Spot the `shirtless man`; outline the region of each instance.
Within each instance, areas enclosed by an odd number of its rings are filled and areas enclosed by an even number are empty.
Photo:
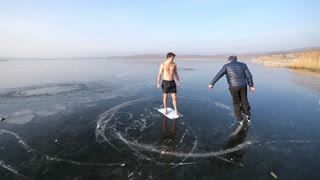
[[[181,84],[177,70],[177,66],[173,61],[175,57],[175,54],[171,52],[170,51],[167,55],[167,59],[165,62],[161,64],[158,75],[158,81],[157,88],[160,89],[160,81],[163,73],[163,78],[161,88],[162,86],[163,96],[163,104],[165,109],[164,114],[167,114],[167,103],[168,93],[171,93],[173,104],[175,110],[175,114],[179,116],[177,105],[177,98],[176,94],[177,90],[176,85],[174,78],[175,75],[177,82],[178,80],[178,86],[180,89],[181,85]]]

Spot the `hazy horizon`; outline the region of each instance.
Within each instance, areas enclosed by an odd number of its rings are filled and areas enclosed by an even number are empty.
[[[210,55],[223,54],[228,52],[241,54],[287,50],[300,48],[320,46],[320,24],[318,20],[320,16],[317,10],[320,4],[317,0],[297,1],[286,0],[279,2],[274,0],[265,2],[237,1],[214,1],[200,0],[178,1],[164,1],[158,2],[142,0],[133,3],[127,0],[113,1],[79,1],[75,2],[55,1],[19,1],[15,0],[9,1],[0,1],[0,57],[46,57],[50,58],[67,57],[110,56],[121,56],[145,54],[162,54],[172,51],[178,54],[191,55]]]

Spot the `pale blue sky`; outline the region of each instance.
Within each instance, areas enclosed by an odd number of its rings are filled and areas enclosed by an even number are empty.
[[[182,54],[213,54],[229,52],[240,53],[279,50],[316,46],[320,46],[320,1],[314,0],[268,0],[264,1],[242,0],[146,0],[108,0],[102,1],[89,0],[85,1],[75,0],[0,0],[0,56],[31,57],[94,56],[123,55],[150,53],[164,53],[171,51]]]

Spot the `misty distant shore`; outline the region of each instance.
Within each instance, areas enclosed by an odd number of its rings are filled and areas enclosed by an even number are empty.
[[[9,57],[3,58],[2,57],[3,61],[14,60],[130,60],[137,61],[141,60],[146,61],[151,61],[156,60],[156,61],[160,60],[162,61],[166,59],[166,55],[154,54],[141,54],[143,55],[138,55],[118,56],[104,56],[106,57],[98,56],[78,57],[66,57],[52,58],[42,57],[44,58],[38,57]],[[225,60],[231,55],[181,55],[177,54],[175,59],[192,60]],[[250,54],[247,54],[243,55],[238,55],[238,58],[249,59],[256,57],[258,56],[256,55]]]
[[[258,62],[263,63],[267,65],[272,65],[276,66],[289,67],[295,58],[295,55],[306,51],[315,50],[319,50],[320,47],[310,47],[308,48],[304,48],[285,50],[271,51],[267,52],[245,53],[223,53],[210,55],[194,54],[176,54],[176,59],[191,60],[226,60],[231,55],[236,55],[240,61],[245,60],[253,60],[253,62]],[[136,55],[127,55],[105,56],[91,56],[59,57],[0,57],[0,61],[17,60],[115,60],[144,61],[162,61],[166,59],[166,54],[138,54]]]

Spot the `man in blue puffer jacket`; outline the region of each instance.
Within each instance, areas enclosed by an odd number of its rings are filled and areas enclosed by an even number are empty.
[[[229,89],[233,100],[234,111],[236,118],[241,125],[243,121],[243,119],[241,113],[241,109],[244,112],[246,120],[250,123],[250,108],[247,96],[247,83],[250,88],[251,93],[252,92],[256,91],[255,90],[253,83],[252,75],[247,66],[245,63],[238,62],[236,56],[230,56],[228,59],[228,63],[223,66],[222,68],[213,79],[209,85],[209,89],[213,89],[214,85],[220,78],[226,74],[227,80],[229,85]]]

